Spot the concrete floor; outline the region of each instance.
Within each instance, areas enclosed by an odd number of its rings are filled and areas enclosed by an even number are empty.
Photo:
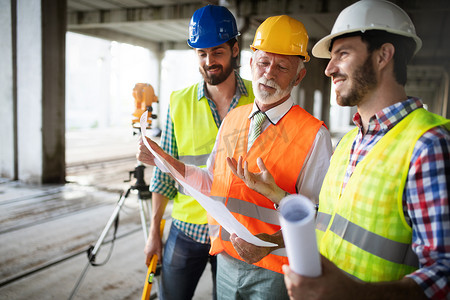
[[[129,130],[111,130],[68,133],[66,158],[68,166],[67,173],[68,185],[34,186],[0,180],[0,299],[68,299],[87,265],[85,276],[72,299],[141,299],[146,273],[143,250],[145,240],[139,214],[138,198],[133,189],[120,211],[117,238],[112,249],[111,256],[105,265],[96,267],[88,266],[87,249],[96,243],[113,212],[120,197],[120,192],[129,188],[136,180],[132,177],[131,182],[124,182],[137,165],[135,158],[137,139]],[[211,299],[211,274],[208,266],[200,282],[193,299]],[[112,228],[97,253],[96,263],[100,263],[108,256],[111,246]],[[152,168],[148,167],[145,171],[145,179],[148,185],[151,177]],[[154,283],[152,294],[157,297],[157,288]]]

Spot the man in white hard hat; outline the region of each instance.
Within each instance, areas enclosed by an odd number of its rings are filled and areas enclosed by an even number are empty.
[[[246,173],[261,170],[271,172],[276,183],[282,188],[276,191],[283,197],[288,193],[301,193],[317,201],[322,181],[328,167],[331,154],[331,142],[329,133],[322,121],[318,120],[294,103],[290,94],[294,86],[298,85],[306,74],[304,63],[310,59],[307,50],[308,35],[302,23],[285,15],[267,18],[258,29],[251,47],[254,51],[251,61],[253,89],[255,96],[255,103],[233,109],[223,121],[212,153],[208,160],[206,170],[186,165],[163,152],[155,143],[149,140],[151,147],[161,155],[179,171],[191,184],[198,183],[198,189],[224,203],[237,219],[253,234],[266,241],[274,243],[277,247],[257,247],[228,232],[214,220],[209,219],[211,239],[211,254],[217,255],[217,299],[288,299],[281,267],[288,262],[283,240],[279,218],[271,198],[279,195],[263,195],[254,191],[245,185]],[[153,155],[141,144],[138,159],[143,162],[153,164]]]
[[[316,278],[309,278],[295,274],[287,265],[283,266],[287,288],[292,299],[450,299],[450,226],[448,193],[450,184],[450,121],[425,110],[420,99],[406,96],[404,87],[406,80],[406,64],[421,47],[421,42],[409,17],[402,9],[392,3],[382,0],[362,0],[344,9],[338,17],[330,34],[319,41],[312,49],[313,56],[330,59],[324,74],[332,78],[336,92],[337,103],[342,106],[357,106],[358,111],[353,119],[357,127],[342,138],[334,152],[320,195],[316,229],[322,260],[323,274]]]
[[[195,11],[190,21],[188,45],[194,49],[198,59],[200,72],[203,78],[200,82],[172,93],[170,99],[168,115],[161,139],[161,146],[164,150],[180,160],[203,168],[214,144],[218,129],[226,114],[235,107],[252,103],[254,98],[251,81],[241,78],[238,72],[239,64],[239,46],[237,40],[239,34],[235,18],[225,6],[207,5]],[[204,270],[210,263],[213,283],[213,299],[215,295],[216,256],[209,255],[210,244],[206,212],[194,198],[186,194],[182,189],[178,189],[176,182],[168,175],[156,168],[149,187],[152,192],[152,216],[149,237],[144,250],[148,264],[155,253],[162,260],[162,268],[159,298],[166,300],[192,299],[196,288]],[[172,219],[170,230],[163,251],[160,229],[161,220],[169,199],[173,202],[171,215]]]

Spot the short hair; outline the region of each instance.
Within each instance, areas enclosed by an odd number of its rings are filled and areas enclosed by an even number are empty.
[[[235,57],[232,57],[231,60],[231,67],[236,70],[240,68],[241,67],[240,62],[240,54],[238,53],[239,54]],[[227,41],[227,42],[225,43],[229,45],[231,50],[232,50],[234,45],[239,42],[238,41],[236,37]]]
[[[341,38],[356,36],[360,36],[362,41],[365,43],[370,54],[375,50],[380,49],[383,44],[388,43],[392,44],[395,49],[393,60],[394,60],[394,75],[397,82],[404,86],[407,80],[407,66],[414,54],[415,42],[412,38],[392,33],[382,30],[368,30],[364,32],[352,32],[333,38],[330,44],[330,51],[334,41]]]

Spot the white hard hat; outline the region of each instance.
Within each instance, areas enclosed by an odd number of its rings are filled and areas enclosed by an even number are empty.
[[[322,58],[330,58],[330,53],[329,49],[332,39],[345,34],[359,31],[364,32],[368,30],[383,30],[392,33],[412,38],[415,42],[416,46],[414,54],[418,52],[422,45],[422,41],[416,34],[414,25],[406,12],[396,5],[388,1],[382,0],[361,0],[349,6],[342,11],[337,18],[330,34],[317,42],[312,49],[312,53],[315,57]]]

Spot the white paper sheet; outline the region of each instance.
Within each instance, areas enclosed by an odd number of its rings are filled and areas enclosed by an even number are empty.
[[[280,204],[280,220],[283,230],[282,230],[290,267],[294,272],[300,275],[312,277],[316,277],[321,275],[321,270],[320,257],[317,246],[315,230],[315,210],[311,201],[307,198],[298,194],[294,194],[283,198]]]
[[[142,138],[146,146],[155,157],[155,164],[164,172],[169,172],[184,188],[186,192],[198,201],[207,212],[227,231],[231,234],[234,233],[239,237],[250,243],[251,243],[257,246],[270,247],[278,246],[276,244],[267,242],[260,239],[251,234],[246,227],[241,224],[231,213],[222,202],[216,201],[205,195],[188,184],[180,174],[168,163],[151,148],[146,139]],[[148,113],[147,111],[142,114],[140,121],[141,129],[141,136],[146,137],[146,122]]]

